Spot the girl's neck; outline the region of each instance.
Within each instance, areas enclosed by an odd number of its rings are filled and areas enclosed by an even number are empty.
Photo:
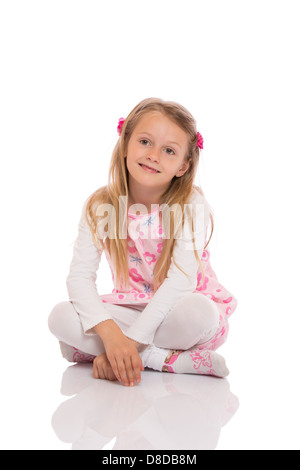
[[[134,204],[142,204],[146,206],[149,213],[152,211],[153,207],[150,206],[153,205],[160,205],[161,203],[161,199],[159,196],[155,196],[153,193],[147,197],[146,193],[140,197],[138,196],[134,197],[134,195],[132,195],[129,189],[128,202],[128,208]]]
[[[138,201],[133,201],[129,196],[128,201],[128,208],[129,210],[131,206],[135,204],[142,204],[146,206],[147,208],[147,212],[150,213],[152,212],[153,208],[152,206],[157,204],[160,205],[160,202],[157,202],[157,203],[152,200],[150,203],[146,203],[145,201],[141,202],[143,201],[136,202]]]

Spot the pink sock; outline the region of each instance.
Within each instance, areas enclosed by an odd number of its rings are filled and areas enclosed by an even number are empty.
[[[226,366],[225,359],[214,351],[204,349],[196,348],[185,351],[170,351],[172,354],[170,358],[170,353],[165,362],[162,370],[164,371],[176,373],[186,373],[204,375],[210,375],[223,378],[229,376],[229,371]]]
[[[85,353],[81,351],[76,348],[69,345],[61,341],[59,341],[62,356],[70,362],[83,363],[92,363],[95,357],[95,356]]]

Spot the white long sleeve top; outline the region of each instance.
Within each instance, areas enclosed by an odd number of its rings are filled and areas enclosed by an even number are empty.
[[[130,281],[130,289],[119,291],[115,288],[113,293],[99,296],[96,285],[98,268],[104,250],[113,274],[115,269],[106,249],[102,250],[96,247],[88,224],[85,217],[86,200],[83,206],[73,253],[69,274],[66,281],[69,298],[80,317],[84,332],[88,334],[94,334],[93,327],[100,323],[109,319],[113,319],[105,307],[105,303],[129,304],[140,303],[147,304],[136,320],[125,333],[129,338],[144,344],[151,344],[156,331],[177,301],[187,294],[200,290],[199,285],[202,276],[200,267],[194,252],[190,223],[185,219],[184,225],[180,238],[176,239],[173,256],[167,277],[155,293],[153,287],[153,272],[155,264],[162,250],[164,238],[159,210],[159,205],[150,213],[139,216],[128,211],[128,261]],[[189,202],[193,210],[195,245],[200,260],[203,255],[209,221],[210,207],[204,197],[195,188]],[[184,274],[175,264],[173,259],[184,272]],[[149,236],[149,227],[152,228]]]

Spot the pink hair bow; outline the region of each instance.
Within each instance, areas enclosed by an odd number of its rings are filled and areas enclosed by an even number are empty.
[[[203,139],[202,135],[198,132],[197,133],[197,145],[196,143],[197,147],[200,147],[198,148],[203,149]]]
[[[118,124],[117,131],[119,135],[120,136],[121,136],[123,124],[124,124],[125,120],[124,118],[120,118]]]

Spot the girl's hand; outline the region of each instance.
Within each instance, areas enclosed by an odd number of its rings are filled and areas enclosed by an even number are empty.
[[[145,347],[145,345],[138,342],[130,338],[127,339],[135,346],[138,351],[139,351]]]
[[[144,369],[143,364],[136,347],[122,332],[121,334],[110,338],[110,341],[105,345],[107,357],[111,365],[113,371],[119,381],[122,381],[125,386],[134,386],[134,382],[140,383],[141,379],[141,373]]]
[[[143,364],[136,347],[132,340],[126,337],[122,331],[113,320],[108,320],[99,324],[94,327],[95,332],[100,336],[103,342],[108,360],[117,379],[126,386],[133,386],[135,381],[138,383],[141,381],[141,373],[144,369]]]
[[[103,353],[95,358],[93,362],[93,377],[96,379],[104,379],[108,380],[113,381],[117,380],[117,378],[113,371],[113,370],[107,357],[106,353]]]

